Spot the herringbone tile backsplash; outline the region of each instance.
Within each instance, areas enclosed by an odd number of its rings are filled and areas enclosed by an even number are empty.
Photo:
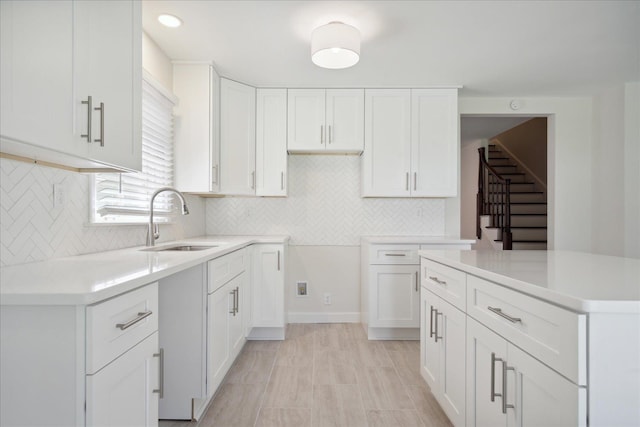
[[[360,158],[356,156],[291,155],[288,159],[288,180],[289,192],[287,198],[230,198],[208,199],[206,203],[206,234],[282,234],[291,235],[291,244],[304,245],[359,245],[361,235],[444,235],[445,204],[443,199],[364,199],[360,197]]]
[[[90,179],[88,175],[0,158],[0,265],[4,266],[61,257],[144,245],[146,237],[146,225],[128,225],[110,226],[89,224],[90,188]],[[204,201],[197,197],[188,197],[189,216],[177,216],[173,224],[161,226],[161,242],[204,234]],[[64,190],[64,203],[54,206],[53,184],[61,184]]]

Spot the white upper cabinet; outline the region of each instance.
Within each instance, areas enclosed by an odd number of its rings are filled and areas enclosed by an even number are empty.
[[[0,80],[1,117],[0,130],[2,138],[36,145],[78,155],[86,154],[86,145],[78,145],[73,136],[73,92],[74,30],[73,26],[74,4],[70,1],[1,1],[0,5],[1,33]]]
[[[365,94],[365,148],[362,157],[362,196],[367,197],[375,196],[382,197],[405,197],[410,196],[411,138],[411,94],[409,89],[366,89]]]
[[[287,196],[287,89],[257,89],[256,147],[256,196]]]
[[[458,156],[458,134],[457,89],[374,89],[365,91],[365,149],[362,159],[362,197],[452,197],[457,194]]]
[[[288,89],[288,136],[287,148],[290,153],[359,153],[363,151],[364,97],[364,89]]]
[[[233,195],[255,195],[256,179],[255,163],[256,159],[255,131],[256,117],[256,91],[253,87],[222,78],[221,83],[220,161],[221,165],[220,174],[220,188],[222,193]]]
[[[423,197],[453,197],[457,195],[458,157],[458,122],[457,89],[412,89],[412,142],[411,146],[412,196]]]
[[[91,119],[91,132],[89,146],[89,158],[109,164],[134,170],[141,170],[141,142],[142,28],[141,3],[137,1],[79,1],[75,2],[75,35],[77,51],[76,72],[76,87],[74,104],[76,109],[76,135],[88,134],[87,119]],[[89,115],[88,104],[81,104],[92,98],[92,110]],[[86,142],[87,138],[80,138]]]
[[[173,93],[180,99],[175,111],[175,185],[180,191],[198,193],[219,192],[219,175],[220,171],[219,160],[219,133],[220,79],[215,69],[209,63],[174,63],[173,70]]]
[[[141,169],[141,4],[136,1],[54,1],[2,1],[1,115],[2,151],[18,155],[80,168],[102,167],[135,170]]]

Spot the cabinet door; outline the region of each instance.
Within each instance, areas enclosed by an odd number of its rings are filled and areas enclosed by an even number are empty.
[[[253,257],[253,283],[252,288],[253,314],[252,318],[254,327],[284,327],[284,245],[255,245]]]
[[[240,351],[245,341],[245,337],[243,321],[243,317],[244,309],[243,300],[247,279],[246,281],[247,275],[244,271],[229,282],[230,292],[235,292],[235,295],[232,295],[232,307],[235,307],[229,315],[230,316],[229,325],[229,344],[231,360],[234,360],[237,355]]]
[[[465,426],[465,401],[466,379],[465,374],[466,314],[437,297],[440,301],[437,308],[437,321],[434,325],[434,331],[440,345],[440,392],[437,397],[446,414],[455,426]]]
[[[87,106],[80,103],[89,96],[93,98],[93,110],[91,115],[92,127],[92,140],[89,144],[89,158],[110,164],[141,171],[141,126],[142,54],[141,3],[137,1],[117,1],[98,0],[75,2],[75,37],[77,49],[76,78],[77,83],[75,105],[77,110],[76,119],[78,135],[87,129]]]
[[[221,192],[226,194],[243,195],[255,195],[255,93],[255,88],[239,83],[225,79],[221,79],[221,99],[220,178]]]
[[[420,316],[420,292],[418,276],[419,266],[413,265],[371,265],[370,270],[370,327],[379,327],[418,328]]]
[[[288,89],[288,117],[287,148],[289,152],[323,152],[326,144],[325,135],[325,89]]]
[[[286,89],[257,89],[256,147],[256,196],[287,196],[287,94]]]
[[[158,393],[153,391],[159,389],[159,360],[157,356],[158,352],[158,336],[156,332],[116,359],[94,375],[88,375],[86,380],[87,392],[86,424],[93,426],[158,426]]]
[[[73,113],[74,30],[73,26],[74,4],[70,1],[0,1],[0,8],[0,100],[0,137],[49,148],[67,153],[79,155],[86,153],[86,144],[78,144],[78,140],[74,140]],[[86,116],[86,106],[76,105],[80,109]]]
[[[377,89],[373,90],[365,90],[365,147],[362,157],[362,197],[389,197],[394,196],[403,197],[410,196],[410,192],[411,126],[410,104],[411,98],[409,89]]]
[[[217,192],[219,188],[218,172],[219,150],[218,136],[219,126],[213,126],[213,121],[219,108],[219,77],[210,64],[176,63],[173,67],[173,93],[178,97],[179,101],[174,110],[175,116],[175,184],[180,191],[191,192]]]
[[[233,292],[229,286],[225,285],[208,296],[208,364],[207,368],[208,374],[208,388],[207,393],[210,397],[215,393],[226,373],[227,366],[230,360],[230,351],[229,347],[230,339],[229,331],[230,313],[233,307]]]
[[[471,318],[467,316],[467,348],[466,391],[467,395],[466,402],[466,410],[467,426],[488,427],[507,426],[507,417],[502,410],[502,400],[503,388],[501,362],[492,360],[492,354],[499,359],[506,360],[507,354],[507,342],[502,338],[487,328]]]
[[[510,425],[514,425],[526,427],[541,426],[586,426],[586,388],[580,388],[515,346],[509,344],[508,353],[508,366],[513,367],[515,371],[508,371],[508,382],[509,386],[507,398],[508,403],[515,406],[514,410],[509,410]]]
[[[364,147],[364,89],[332,89],[326,91],[326,130],[325,145],[328,151],[342,153],[358,153],[363,151]]]
[[[457,89],[414,89],[411,96],[412,100],[411,173],[411,186],[412,196],[427,197],[445,197],[457,195],[458,157],[458,149],[459,145],[458,128]]]

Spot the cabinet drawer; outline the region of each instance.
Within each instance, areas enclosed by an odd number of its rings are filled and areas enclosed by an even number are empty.
[[[429,290],[451,304],[465,312],[466,304],[466,273],[438,263],[429,260],[423,259],[421,266],[421,276],[422,286]]]
[[[419,264],[419,257],[418,255],[419,245],[370,245],[369,264]]]
[[[87,327],[87,348],[86,361],[88,374],[94,373],[158,329],[158,286],[157,282],[93,306],[88,306],[86,311]]]
[[[586,386],[586,315],[572,312],[535,298],[476,277],[468,274],[467,279],[467,313],[483,324],[577,384]]]
[[[245,271],[248,265],[248,251],[244,248],[208,262],[208,293],[212,293],[233,278],[242,272]]]

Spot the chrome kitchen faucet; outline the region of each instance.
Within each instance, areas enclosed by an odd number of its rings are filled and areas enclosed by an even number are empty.
[[[146,246],[154,246],[156,241],[159,237],[159,225],[153,223],[154,209],[154,201],[156,197],[159,193],[166,192],[172,192],[176,194],[180,199],[182,203],[182,215],[188,215],[189,211],[184,197],[182,193],[175,189],[170,187],[164,187],[155,191],[152,196],[150,200],[150,215],[148,227],[147,239]]]

